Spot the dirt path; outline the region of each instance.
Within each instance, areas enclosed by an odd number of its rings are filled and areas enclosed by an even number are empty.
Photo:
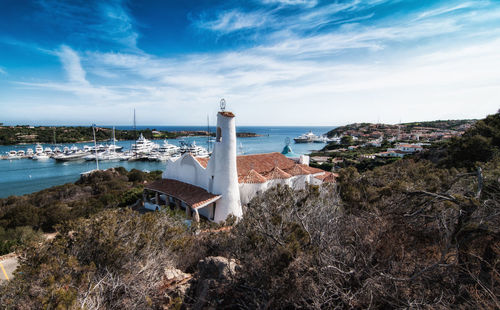
[[[0,258],[0,281],[3,281],[8,280],[13,278],[13,273],[16,269],[18,265],[18,257],[15,255],[6,255],[1,257]]]

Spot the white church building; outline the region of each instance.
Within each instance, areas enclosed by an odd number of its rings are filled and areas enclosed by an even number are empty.
[[[235,116],[232,112],[220,111],[217,116],[216,142],[210,158],[198,158],[188,153],[177,159],[169,159],[161,179],[145,185],[145,196],[154,196],[153,203],[149,202],[144,203],[146,207],[158,209],[160,204],[185,209],[188,217],[193,217],[195,221],[199,221],[200,215],[211,221],[222,222],[231,214],[239,218],[243,215],[242,206],[247,204],[256,195],[278,184],[290,186],[295,189],[305,188],[308,184],[319,185],[325,182],[335,182],[335,174],[308,166],[309,160],[308,156],[303,156],[292,158],[280,153],[272,153],[237,156]]]

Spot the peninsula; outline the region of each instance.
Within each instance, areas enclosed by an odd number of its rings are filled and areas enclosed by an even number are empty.
[[[69,143],[88,142],[93,140],[92,126],[31,126],[27,125],[7,126],[0,126],[0,145],[9,145],[29,143]],[[134,140],[142,134],[146,139],[176,139],[180,137],[191,136],[215,136],[215,133],[207,131],[185,130],[187,131],[165,131],[147,128],[135,130],[131,129],[123,130],[115,130],[115,136],[117,140]],[[106,127],[97,127],[96,134],[97,141],[109,141],[112,137],[112,128]],[[237,134],[238,137],[259,137],[257,133],[242,132]]]

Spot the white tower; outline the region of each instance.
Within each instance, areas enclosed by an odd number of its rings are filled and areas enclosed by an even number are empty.
[[[242,210],[240,198],[237,169],[235,115],[231,112],[225,111],[225,102],[223,98],[221,101],[221,110],[217,116],[217,125],[216,140],[211,158],[208,164],[207,169],[209,176],[209,187],[208,191],[222,196],[217,202],[214,219],[215,222],[220,222],[225,220],[231,214],[237,217],[242,217]]]

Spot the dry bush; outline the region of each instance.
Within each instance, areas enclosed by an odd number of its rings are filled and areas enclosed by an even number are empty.
[[[243,267],[232,283],[223,285],[212,292],[209,306],[248,308],[363,308],[490,309],[499,308],[500,285],[499,268],[500,187],[498,181],[500,169],[494,165],[485,166],[482,180],[478,181],[478,174],[455,170],[440,170],[429,163],[408,161],[399,163],[361,175],[354,173],[339,184],[341,188],[350,187],[348,199],[340,200],[335,188],[311,188],[296,192],[286,187],[278,187],[253,200],[242,221],[237,224],[229,235],[224,235],[221,241],[212,239],[210,248],[227,257],[236,258]]]
[[[52,242],[44,244],[37,248],[30,249],[25,253],[15,279],[1,289],[0,302],[7,309],[75,308],[98,309],[143,309],[160,308],[165,301],[160,288],[162,283],[165,267],[171,266],[184,259],[182,253],[187,244],[191,243],[192,236],[180,218],[165,213],[150,213],[142,215],[130,210],[103,211],[88,220],[82,219],[63,227],[59,227],[59,234]]]

